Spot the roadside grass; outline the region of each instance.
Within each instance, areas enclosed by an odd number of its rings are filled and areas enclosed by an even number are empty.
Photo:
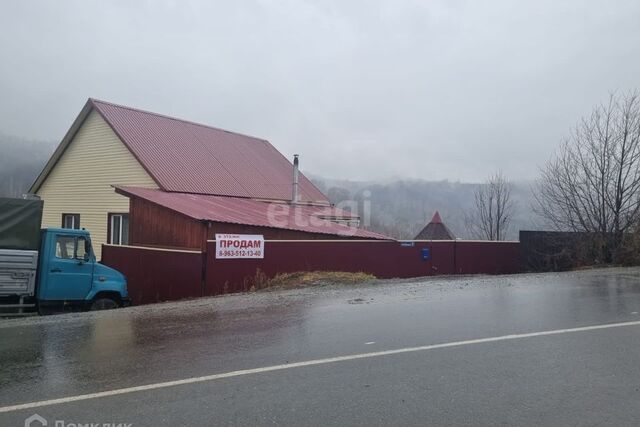
[[[374,275],[362,272],[353,273],[349,272],[329,271],[312,271],[308,272],[296,272],[279,274],[270,279],[263,278],[262,280],[257,280],[251,291],[262,290],[283,289],[323,285],[331,285],[336,284],[353,285],[377,279]]]

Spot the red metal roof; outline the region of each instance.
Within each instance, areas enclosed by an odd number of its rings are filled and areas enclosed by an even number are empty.
[[[326,217],[354,218],[349,212],[329,206],[294,205],[279,203],[273,203],[241,198],[210,195],[170,192],[166,192],[161,190],[135,187],[115,187],[118,193],[131,197],[138,197],[180,213],[197,220],[240,224],[284,229],[333,235],[361,237],[359,238],[393,240],[388,237],[377,233],[336,223],[321,218]]]
[[[291,200],[293,165],[266,140],[234,133],[204,125],[91,99],[91,103],[162,189],[166,191],[278,200]],[[327,197],[300,173],[299,186],[300,201],[328,203]]]

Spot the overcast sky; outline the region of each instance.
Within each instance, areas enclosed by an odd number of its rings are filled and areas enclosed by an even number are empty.
[[[0,13],[0,132],[36,139],[60,140],[89,96],[183,118],[268,139],[287,156],[300,152],[303,170],[328,177],[369,180],[399,177],[477,181],[499,168],[514,179],[531,179],[573,124],[612,91],[640,87],[640,1],[449,1],[301,1],[45,1],[3,0]]]

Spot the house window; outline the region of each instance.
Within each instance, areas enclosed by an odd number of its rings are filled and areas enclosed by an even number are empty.
[[[129,223],[129,215],[124,213],[109,213],[108,216],[108,226],[109,230],[108,237],[108,243],[116,245],[128,245]]]
[[[80,214],[62,214],[62,228],[75,229],[80,229]]]

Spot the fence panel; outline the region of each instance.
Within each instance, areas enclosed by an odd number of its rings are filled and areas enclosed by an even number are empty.
[[[205,295],[211,295],[247,291],[259,281],[273,277],[278,274],[302,271],[334,271],[370,273],[380,278],[406,278],[455,273],[455,255],[456,241],[422,241],[404,242],[386,241],[382,242],[366,241],[265,241],[265,259],[215,259],[215,242],[209,240],[207,248],[207,259]],[[423,259],[423,249],[429,250],[428,259]]]
[[[602,261],[602,236],[594,233],[544,231],[520,231],[519,235],[521,243],[521,247],[523,267],[526,271],[563,271],[585,266],[595,265]]]
[[[466,241],[457,241],[455,255],[456,274],[506,274],[517,273],[521,271],[521,261],[520,246],[519,242]]]
[[[184,251],[126,246],[102,245],[102,263],[116,269],[124,274],[127,278],[128,290],[133,303],[137,305],[190,298],[202,296],[202,279],[203,257],[201,252],[195,251]]]
[[[103,245],[103,263],[117,269],[127,276],[129,292],[135,304],[142,304],[196,297],[246,291],[263,281],[282,273],[289,273],[301,271],[334,271],[370,273],[380,278],[405,278],[451,274],[496,274],[515,273],[520,271],[520,254],[518,242],[426,241],[398,242],[392,241],[265,241],[265,259],[215,259],[215,242],[209,240],[206,254],[196,251],[185,251],[125,246]]]

